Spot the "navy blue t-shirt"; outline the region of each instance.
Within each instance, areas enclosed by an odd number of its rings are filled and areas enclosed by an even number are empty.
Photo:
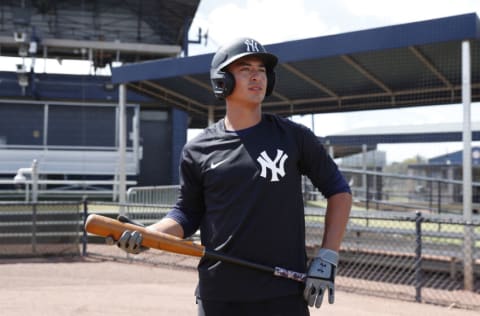
[[[215,249],[232,256],[273,267],[277,266],[300,272],[306,272],[305,227],[301,176],[305,174],[326,198],[341,192],[350,192],[349,187],[333,160],[329,157],[317,137],[305,126],[277,116],[264,114],[260,123],[250,128],[235,132],[226,131],[223,119],[209,127],[184,146],[180,164],[181,193],[175,208],[167,216],[180,223],[187,238],[200,228],[201,242],[208,249]],[[205,300],[236,301],[258,300],[301,293],[303,284],[291,280],[279,278],[269,274],[227,263],[202,258],[198,266],[199,276],[197,296]]]

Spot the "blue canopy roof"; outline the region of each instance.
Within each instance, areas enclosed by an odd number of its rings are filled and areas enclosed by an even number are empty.
[[[276,69],[277,81],[274,94],[263,102],[264,110],[286,116],[297,114],[319,113],[379,109],[413,106],[461,103],[461,42],[468,39],[471,43],[472,83],[472,101],[480,101],[480,21],[475,13],[461,15],[320,37],[285,42],[266,46],[267,50],[278,56],[279,64]],[[164,104],[177,107],[189,112],[192,118],[191,127],[206,127],[209,106],[215,105],[214,115],[216,119],[224,115],[224,103],[215,99],[211,90],[209,78],[209,68],[213,53],[183,58],[171,58],[126,65],[111,70],[113,83],[127,83],[129,88],[160,100]]]

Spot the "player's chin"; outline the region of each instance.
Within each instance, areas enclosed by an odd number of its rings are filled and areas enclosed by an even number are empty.
[[[250,103],[257,105],[261,104],[263,102],[264,98],[264,96],[257,96],[249,98]]]
[[[265,91],[261,90],[249,90],[249,98],[250,98],[259,102],[262,102],[265,97]]]

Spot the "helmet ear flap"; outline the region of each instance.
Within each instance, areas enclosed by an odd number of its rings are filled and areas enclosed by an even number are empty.
[[[227,71],[225,71],[224,74],[224,92],[223,97],[226,97],[232,93],[235,86],[235,79],[233,75]]]
[[[213,87],[213,92],[217,99],[221,100],[231,94],[233,90],[235,85],[235,81],[234,77],[230,72],[221,71],[211,75],[211,80]]]

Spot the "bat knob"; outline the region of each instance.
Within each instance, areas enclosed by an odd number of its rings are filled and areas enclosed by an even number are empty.
[[[105,239],[106,244],[109,245],[114,245],[116,243],[115,239],[111,236],[107,236]]]

